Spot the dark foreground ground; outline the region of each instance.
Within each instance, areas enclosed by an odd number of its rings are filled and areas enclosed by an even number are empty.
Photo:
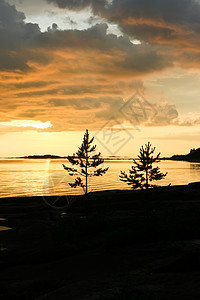
[[[79,197],[68,209],[55,210],[45,204],[42,197],[35,197],[0,199],[0,217],[7,220],[0,220],[0,225],[11,227],[12,231],[0,231],[0,299],[28,299],[112,300],[177,299],[189,300],[200,299],[200,184],[185,186],[165,188],[149,191],[148,194],[142,191],[137,192],[127,191],[110,191],[93,193],[88,195],[88,216],[85,215],[85,201]],[[57,203],[61,206],[67,203],[66,197],[61,197]],[[54,203],[56,196],[44,199],[49,202]]]

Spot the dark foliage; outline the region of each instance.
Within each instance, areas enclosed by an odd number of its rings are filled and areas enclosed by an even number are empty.
[[[138,160],[133,160],[134,164],[129,171],[129,174],[125,174],[127,173],[123,171],[122,170],[120,176],[120,180],[125,182],[129,185],[131,185],[133,189],[146,189],[154,187],[156,187],[156,185],[151,183],[153,181],[157,181],[162,179],[168,174],[166,173],[161,173],[159,167],[157,167],[153,168],[153,163],[161,161],[160,160],[160,153],[158,153],[155,157],[153,156],[155,149],[156,148],[151,145],[149,141],[145,146],[141,146],[140,151],[138,156]]]
[[[92,145],[94,138],[90,139],[89,136],[88,130],[86,130],[82,143],[75,155],[67,157],[68,161],[74,166],[75,166],[79,167],[77,168],[68,167],[63,164],[64,169],[67,171],[70,176],[74,176],[75,178],[74,182],[68,184],[73,188],[79,187],[83,188],[85,194],[87,194],[88,190],[88,177],[97,176],[101,176],[105,174],[107,172],[108,168],[103,168],[105,169],[98,167],[105,161],[101,157],[101,153],[91,155],[94,153],[96,149],[96,145]]]

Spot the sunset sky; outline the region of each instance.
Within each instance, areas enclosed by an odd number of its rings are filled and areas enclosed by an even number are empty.
[[[188,152],[190,148],[200,147],[200,0],[65,0],[0,0],[0,117],[0,156],[16,156],[32,154],[50,154],[67,155],[76,151],[81,142],[86,128],[88,128],[91,135],[96,137],[96,144],[103,155],[136,155],[140,145],[150,141],[164,156]]]

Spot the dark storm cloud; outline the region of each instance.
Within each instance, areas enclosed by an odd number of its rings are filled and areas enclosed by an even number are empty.
[[[198,44],[197,39],[195,42],[195,36],[199,38],[200,24],[200,4],[194,0],[150,0],[113,0],[108,9],[104,12],[107,19],[118,24],[123,32],[141,40],[144,40],[152,43],[161,44],[168,44],[176,47],[187,46],[187,42],[186,39],[196,48]]]
[[[56,4],[58,7],[62,8],[66,8],[72,10],[76,10],[78,11],[83,9],[87,7],[92,7],[93,11],[96,13],[101,11],[102,9],[102,8],[106,7],[109,1],[103,0],[47,0],[47,2]]]
[[[200,26],[200,2],[196,0],[121,0],[105,1],[85,0],[87,1],[70,0],[72,1],[64,0],[47,0],[56,4],[62,8],[75,9],[82,9],[88,6],[90,6],[94,14],[105,18],[110,22],[118,24],[122,32],[134,38],[156,44],[165,44],[177,47],[193,48],[198,49],[200,45],[198,41],[199,40]]]
[[[191,24],[200,23],[199,19],[200,7],[198,2],[194,0],[150,0],[152,1],[144,0],[113,0],[112,3],[107,10],[108,14],[109,15],[119,21],[126,18],[133,17],[139,19],[153,19],[167,22],[171,23],[186,24]]]
[[[7,4],[4,0],[0,0],[0,38],[1,42],[0,55],[0,70],[19,70],[26,71],[34,68],[31,62],[35,62],[41,65],[46,65],[54,61],[55,56],[54,51],[67,49],[70,51],[76,51],[83,52],[87,50],[88,52],[92,51],[94,56],[96,50],[96,58],[92,63],[97,62],[91,69],[89,65],[82,68],[73,69],[72,63],[68,63],[67,67],[70,72],[89,72],[93,73],[93,69],[103,74],[123,74],[127,73],[128,76],[142,74],[157,71],[173,65],[172,59],[164,55],[160,54],[160,49],[147,44],[137,45],[133,45],[130,41],[128,37],[118,37],[113,34],[107,34],[107,24],[98,24],[86,30],[59,30],[56,24],[49,28],[48,32],[42,33],[37,24],[25,23],[25,17],[23,13],[16,10],[15,6]],[[103,55],[105,60],[105,54],[109,56],[110,63],[106,63],[101,60]],[[103,1],[93,2],[98,6],[103,4]],[[68,3],[76,5],[77,1],[72,1]],[[85,5],[85,1],[81,1],[81,6]],[[66,61],[70,62],[70,58],[66,58]],[[88,56],[86,51],[83,56]]]
[[[44,0],[7,0],[10,4],[14,4],[17,8],[19,11],[23,11],[26,12],[25,14],[29,13],[27,14],[31,15],[41,13],[43,11],[47,10],[48,6],[47,2]]]
[[[199,2],[192,0],[147,0],[121,0],[105,1],[85,0],[80,1],[76,0],[64,1],[49,0],[49,2],[54,2],[60,7],[74,9],[82,9],[87,6],[91,6],[94,12],[105,17],[110,21],[118,24],[124,33],[150,43],[143,43],[139,46],[131,43],[128,37],[118,37],[112,34],[107,34],[107,24],[98,24],[86,30],[59,30],[55,23],[50,27],[48,32],[41,33],[38,25],[24,22],[25,18],[24,14],[16,10],[15,6],[7,4],[4,0],[0,0],[0,37],[1,41],[0,58],[0,70],[20,70],[25,71],[31,69],[30,60],[44,65],[50,63],[53,59],[53,55],[50,51],[67,48],[73,50],[83,50],[94,49],[113,56],[110,65],[110,70],[108,65],[103,69],[103,64],[99,72],[110,74],[116,73],[116,69],[123,74],[126,73],[133,76],[161,70],[167,67],[173,66],[173,61],[180,61],[184,66],[184,58],[189,57],[191,50],[199,51],[200,41],[199,37],[200,25],[200,7]],[[163,44],[175,46],[184,46],[189,50],[182,55],[182,53],[177,56],[171,53],[167,55],[167,48],[163,50],[154,44]],[[198,61],[192,56],[190,61]],[[121,56],[121,60],[117,59]]]
[[[110,1],[102,0],[47,0],[47,2],[55,4],[61,8],[76,9],[80,10],[88,6],[93,8],[98,7],[102,13],[110,19],[120,22],[131,17],[138,19],[154,19],[171,23],[186,24],[195,24],[200,23],[199,17],[200,9],[200,5],[198,1],[194,0],[132,0],[114,0]]]
[[[118,68],[119,72],[135,75],[142,74],[164,69],[173,65],[173,58],[166,54],[167,53],[162,54],[159,47],[154,46],[144,43],[137,45],[133,44],[128,37],[124,36],[117,37],[115,34],[107,34],[107,24],[98,24],[86,30],[70,30],[50,32],[46,32],[36,36],[33,40],[35,47],[51,49],[61,49],[65,48],[82,51],[97,51],[99,62],[101,62],[101,55],[107,54],[110,55],[110,69],[108,65],[99,66],[100,72],[108,74],[115,73],[115,75]]]
[[[28,53],[25,52],[23,46],[27,41],[29,39],[34,36],[40,32],[39,26],[36,24],[30,24],[32,23],[24,24],[25,17],[23,13],[16,10],[15,6],[11,6],[3,0],[0,0],[0,39],[1,43],[0,52],[0,70],[12,70],[17,69],[22,70],[26,70],[29,68],[27,64],[28,57]]]

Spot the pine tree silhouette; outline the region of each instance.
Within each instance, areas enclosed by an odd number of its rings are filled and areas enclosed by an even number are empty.
[[[102,157],[101,159],[101,155],[100,151],[98,154],[91,155],[96,149],[96,145],[92,145],[93,141],[94,141],[94,137],[91,139],[89,139],[89,134],[87,129],[84,135],[83,141],[77,152],[72,156],[67,156],[68,161],[74,166],[78,166],[80,168],[72,168],[68,167],[63,164],[64,169],[67,171],[70,176],[74,176],[75,178],[74,182],[73,183],[69,183],[69,185],[73,188],[81,187],[84,191],[84,192],[87,197],[88,191],[88,177],[97,176],[101,176],[105,174],[107,172],[108,168],[96,168],[99,166],[105,161]]]
[[[121,171],[120,178],[120,180],[126,182],[127,184],[132,186],[132,189],[144,189],[148,190],[150,188],[158,186],[154,184],[151,184],[152,181],[157,181],[162,179],[168,174],[166,173],[162,173],[160,172],[160,168],[158,167],[153,168],[153,163],[161,161],[160,160],[160,153],[158,153],[158,155],[154,157],[153,154],[156,148],[151,145],[149,141],[145,146],[141,146],[141,147],[139,151],[138,160],[133,159],[134,164],[129,171],[129,174],[127,174],[123,171]]]

